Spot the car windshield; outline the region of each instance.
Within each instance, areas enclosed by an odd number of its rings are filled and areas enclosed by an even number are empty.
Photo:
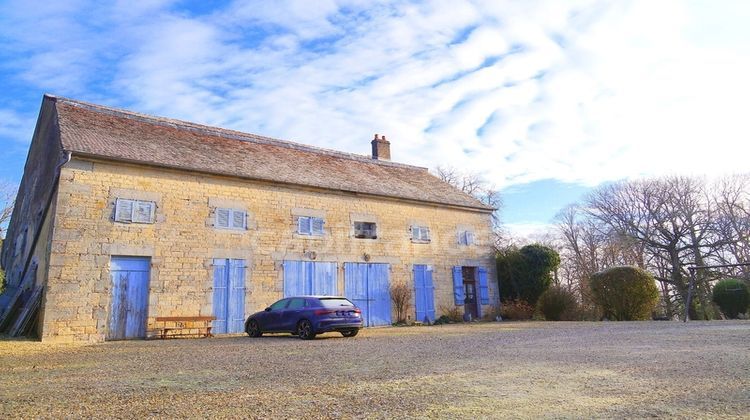
[[[343,306],[350,307],[354,307],[353,303],[348,300],[344,298],[321,298],[320,301],[323,307],[328,308],[338,308]]]

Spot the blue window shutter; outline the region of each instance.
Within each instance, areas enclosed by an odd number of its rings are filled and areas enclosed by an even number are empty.
[[[232,210],[232,215],[231,220],[232,228],[239,229],[243,229],[247,226],[245,226],[246,214],[244,211],[240,211],[234,210],[233,212]]]
[[[463,305],[465,300],[465,292],[463,283],[462,270],[462,266],[453,266],[454,300],[456,305]]]
[[[479,287],[480,303],[483,305],[489,305],[489,295],[487,277],[487,269],[480,267],[478,270],[479,283]]]
[[[459,231],[458,234],[458,244],[461,245],[465,245],[465,231]]]
[[[121,222],[132,222],[133,204],[133,200],[123,199],[116,199],[115,220]]]
[[[311,218],[309,217],[299,217],[298,222],[298,233],[301,234],[310,235],[312,230],[311,227]]]
[[[467,231],[466,234],[466,245],[472,245],[474,242],[474,236],[473,232]]]
[[[145,223],[152,223],[152,218],[154,211],[155,203],[148,201],[134,201],[133,208],[134,206],[133,217],[132,222]]]
[[[425,276],[426,266],[422,265],[414,265],[413,269],[415,289],[415,308],[416,316],[415,320],[419,322],[423,322],[427,316],[426,312],[425,292]]]
[[[416,321],[423,322],[435,322],[434,290],[432,278],[432,270],[430,266],[424,265],[414,265],[415,298],[414,296],[415,303]]]
[[[216,215],[217,219],[216,222],[216,226],[222,228],[230,228],[230,209],[224,209],[220,208],[216,210]]]
[[[323,235],[324,233],[324,220],[321,218],[314,217],[316,218],[311,218],[311,233],[314,235]]]
[[[435,322],[435,312],[434,291],[433,280],[432,276],[433,272],[432,268],[428,266],[425,271],[424,282],[425,293],[426,313],[427,317],[431,322]]]

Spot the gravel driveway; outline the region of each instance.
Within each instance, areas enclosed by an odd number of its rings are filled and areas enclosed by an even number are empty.
[[[750,418],[750,321],[682,322],[566,323],[525,322],[373,329],[363,331],[355,338],[343,338],[337,334],[326,334],[309,343],[287,335],[253,339],[244,336],[186,340],[110,342],[96,345],[47,345],[36,342],[0,340],[0,417],[255,417],[259,418],[340,417],[464,417],[739,417]]]

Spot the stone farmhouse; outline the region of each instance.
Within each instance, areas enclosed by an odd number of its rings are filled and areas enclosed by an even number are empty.
[[[245,317],[287,295],[344,295],[360,306],[367,326],[391,325],[396,315],[389,296],[389,286],[402,281],[414,291],[407,315],[411,321],[432,321],[445,311],[457,309],[475,318],[489,315],[499,302],[491,239],[491,208],[433,176],[424,168],[390,162],[390,142],[375,134],[371,156],[356,155],[181,121],[150,116],[45,94],[0,260],[7,273],[7,289],[0,299],[0,329],[35,332],[43,341],[97,341],[148,337],[158,316],[214,316],[213,333],[243,333]]]

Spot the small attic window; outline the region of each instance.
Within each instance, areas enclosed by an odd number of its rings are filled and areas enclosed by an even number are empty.
[[[324,219],[319,217],[301,216],[297,220],[297,233],[301,235],[320,236],[324,235]]]
[[[216,216],[215,227],[224,229],[245,230],[247,227],[247,214],[245,211],[226,208],[218,208],[216,211]]]
[[[430,242],[430,232],[429,227],[425,226],[421,226],[413,225],[411,228],[411,238],[412,242],[425,243]]]
[[[458,242],[459,245],[473,245],[475,241],[474,238],[474,234],[472,231],[468,230],[462,230],[464,231],[459,231]]]
[[[376,223],[368,222],[354,222],[354,227],[355,231],[354,233],[354,237],[360,239],[377,239],[377,230]]]
[[[154,222],[156,203],[152,201],[144,201],[128,199],[123,199],[117,198],[115,206],[115,215],[114,220],[118,222],[127,223],[132,223],[153,224]]]

